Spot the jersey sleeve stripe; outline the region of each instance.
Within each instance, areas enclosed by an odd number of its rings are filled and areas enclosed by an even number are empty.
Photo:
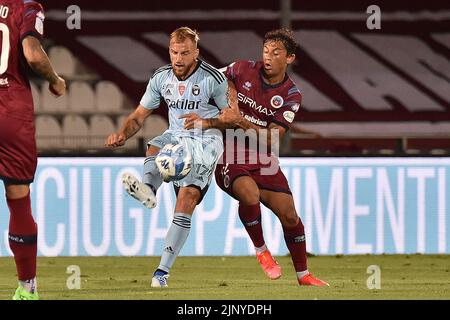
[[[296,87],[295,86],[291,88],[288,90],[288,95],[295,94],[293,93],[297,93],[301,94],[300,90]]]
[[[201,69],[207,72],[220,84],[223,81],[219,81],[221,80],[216,76],[218,75],[216,75],[208,69],[201,67]]]
[[[158,74],[164,71],[170,70],[173,67],[170,65],[171,64],[167,65],[156,70],[152,76],[151,78],[155,77]]]
[[[220,80],[225,81],[225,76],[221,72],[209,65],[205,63],[204,63],[201,65],[208,69],[212,72],[216,74],[217,76],[218,74],[219,79],[222,79]]]
[[[225,80],[225,76],[221,72],[209,65],[205,63],[204,62],[203,66],[208,69],[212,72],[218,75],[220,79],[222,79],[223,82]]]

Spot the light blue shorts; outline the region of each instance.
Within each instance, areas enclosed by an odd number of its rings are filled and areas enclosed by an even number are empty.
[[[188,150],[192,158],[192,168],[189,174],[183,179],[174,182],[174,186],[177,188],[195,185],[201,190],[203,196],[207,189],[210,183],[218,161],[223,152],[223,142],[221,136],[213,135],[202,135],[182,136],[169,130],[151,140],[146,145],[152,145],[161,149],[167,144],[182,144],[185,149]]]

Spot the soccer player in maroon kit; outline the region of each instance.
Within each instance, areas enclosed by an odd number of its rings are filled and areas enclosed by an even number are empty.
[[[33,181],[37,163],[37,154],[35,138],[34,109],[30,85],[24,65],[26,63],[39,75],[49,81],[49,89],[56,97],[65,94],[65,81],[57,75],[40,43],[43,35],[43,27],[44,15],[42,6],[38,3],[30,0],[0,0],[0,179],[4,182],[6,193],[6,199],[10,212],[9,235],[9,244],[15,259],[19,285],[13,297],[16,300],[34,300],[39,299],[36,280],[37,226],[31,213],[30,192],[29,186]]]
[[[307,269],[306,245],[304,227],[296,211],[293,198],[287,181],[279,166],[277,158],[266,151],[247,145],[243,148],[233,143],[234,135],[226,137],[229,132],[225,135],[223,159],[217,166],[215,173],[217,183],[221,189],[239,201],[239,216],[247,231],[255,247],[257,258],[269,279],[278,279],[281,275],[281,269],[266,246],[262,231],[260,202],[273,211],[279,219],[282,225],[285,241],[291,255],[299,285],[328,286],[327,283],[313,276]],[[271,130],[278,130],[279,138],[289,129],[301,104],[302,96],[295,84],[286,73],[287,68],[295,59],[296,43],[293,32],[287,29],[279,29],[266,33],[263,44],[263,61],[237,61],[226,68],[226,75],[229,80],[231,107],[224,110],[219,119],[201,119],[201,124],[197,124],[200,119],[193,115],[187,118],[185,124],[187,128],[200,125],[204,128],[213,127],[223,129],[227,127],[255,130],[260,139],[266,139],[266,145],[270,146],[272,138]],[[262,163],[261,158],[262,152],[271,157],[271,163]],[[268,167],[276,164],[272,173],[266,174]]]

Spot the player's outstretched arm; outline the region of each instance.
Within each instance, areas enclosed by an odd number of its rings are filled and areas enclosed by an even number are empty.
[[[54,95],[58,97],[64,94],[66,90],[66,85],[65,80],[58,76],[53,67],[47,55],[41,45],[40,41],[36,38],[32,36],[27,36],[22,40],[23,52],[25,57],[32,70],[42,77],[46,79],[49,83],[49,89]]]
[[[113,148],[125,145],[126,140],[130,138],[139,131],[142,127],[146,118],[151,114],[153,110],[144,108],[142,105],[138,105],[138,107],[128,116],[120,130],[117,133],[113,133],[106,138],[105,145],[107,147]]]
[[[205,130],[213,128],[217,129],[222,130],[229,128],[234,128],[236,122],[240,121],[242,117],[240,113],[238,105],[237,92],[236,88],[233,82],[228,80],[228,86],[227,97],[229,107],[222,110],[222,115],[217,118],[211,118],[205,119],[201,118],[195,113],[193,113],[182,115],[178,118],[185,119],[184,128],[188,130],[195,128],[200,128]]]

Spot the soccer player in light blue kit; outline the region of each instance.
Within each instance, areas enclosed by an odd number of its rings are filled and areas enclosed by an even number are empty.
[[[161,148],[169,143],[180,144],[190,152],[192,159],[192,168],[189,174],[181,180],[174,182],[177,197],[173,221],[166,236],[164,248],[158,269],[154,272],[151,285],[155,287],[166,287],[170,269],[189,235],[192,214],[197,204],[200,203],[208,188],[217,162],[223,151],[222,133],[215,129],[204,130],[200,128],[185,130],[185,118],[188,114],[195,113],[202,118],[218,118],[220,110],[228,106],[227,94],[228,86],[225,76],[213,67],[198,59],[199,51],[197,47],[199,37],[197,32],[187,27],[183,27],[174,31],[170,36],[169,50],[171,63],[156,70],[150,80],[145,93],[138,107],[128,117],[119,132],[112,134],[107,138],[106,146],[113,147],[121,146],[141,128],[146,118],[159,106],[161,99],[164,99],[169,109],[169,129],[159,136],[149,141],[144,164],[144,175],[142,183],[133,175],[126,173],[123,177],[123,183],[126,191],[133,197],[142,203],[148,208],[154,208],[156,204],[156,192],[162,183],[162,178],[155,162],[155,158]]]

